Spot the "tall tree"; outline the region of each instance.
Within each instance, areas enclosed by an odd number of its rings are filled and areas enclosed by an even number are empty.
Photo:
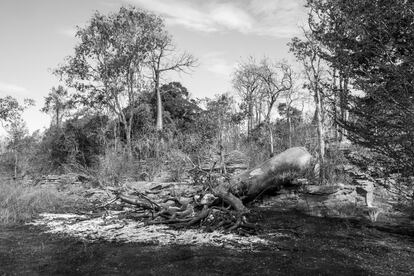
[[[152,71],[153,76],[154,88],[157,100],[156,124],[156,128],[159,132],[163,130],[163,110],[160,87],[160,83],[162,75],[169,71],[185,72],[192,67],[196,66],[197,60],[190,54],[186,53],[176,54],[176,48],[172,41],[171,37],[166,31],[158,32],[155,46],[152,50],[150,56],[150,64]]]
[[[25,136],[28,132],[25,123],[22,118],[23,111],[29,107],[34,105],[34,101],[30,99],[25,99],[23,104],[20,104],[16,99],[11,96],[7,96],[0,99],[0,122],[3,127],[7,132],[9,136],[10,141],[8,146],[12,151],[14,162],[13,160],[13,165],[14,177],[17,177],[18,171],[19,157],[19,153],[24,145],[23,140]]]
[[[317,125],[318,143],[319,175],[320,184],[323,182],[324,176],[325,150],[325,136],[323,116],[323,103],[322,99],[323,93],[323,86],[322,82],[323,74],[322,60],[319,54],[319,47],[317,43],[309,33],[305,32],[306,40],[302,40],[296,37],[292,39],[291,43],[289,43],[290,47],[290,51],[294,54],[298,61],[302,63],[307,82],[306,85],[313,95],[316,109],[315,110],[315,116]]]
[[[342,117],[338,118],[338,123],[348,131],[348,137],[358,143],[373,149],[390,157],[398,164],[399,170],[409,173],[414,174],[414,50],[414,33],[412,28],[414,20],[414,2],[405,0],[385,1],[353,0],[349,1],[329,0],[308,0],[307,4],[310,9],[309,19],[312,35],[322,46],[321,56],[346,79],[343,86],[350,84],[357,93],[352,93],[348,95],[342,107],[349,112],[349,119]]]
[[[151,13],[131,7],[127,8],[122,7],[119,12],[103,15],[98,12],[94,14],[86,27],[78,29],[76,36],[80,39],[80,43],[75,46],[75,54],[67,58],[65,63],[54,72],[64,80],[69,87],[75,88],[76,92],[73,95],[75,102],[90,107],[99,109],[107,108],[116,115],[124,128],[128,150],[131,150],[131,136],[133,120],[132,109],[125,109],[136,101],[139,93],[146,89],[148,85],[146,80],[143,76],[151,56],[159,43],[160,34],[164,33],[164,25],[162,19]]]
[[[225,145],[229,143],[230,137],[230,133],[233,126],[237,125],[240,121],[240,117],[238,113],[234,111],[234,106],[235,102],[232,96],[228,94],[221,94],[216,96],[212,99],[205,99],[206,113],[209,119],[209,124],[214,126],[213,130],[216,136],[220,166],[223,173],[226,173],[225,160],[224,156],[225,156],[226,149]]]
[[[241,62],[238,65],[234,73],[233,78],[233,85],[236,90],[242,99],[242,108],[245,112],[247,116],[248,134],[249,136],[254,126],[254,121],[255,117],[254,110],[255,105],[259,96],[260,89],[262,84],[260,75],[258,73],[260,67],[257,63],[254,58],[250,57],[247,61]]]
[[[67,113],[73,104],[69,97],[68,92],[63,86],[59,85],[57,88],[53,87],[51,91],[45,99],[44,107],[40,110],[46,113],[53,113],[54,122],[57,128],[60,128],[63,118]]]
[[[273,140],[273,130],[271,122],[271,116],[273,108],[280,96],[288,91],[293,88],[292,70],[290,66],[286,63],[282,62],[276,63],[271,62],[269,59],[265,58],[261,61],[259,69],[257,73],[259,76],[262,84],[261,87],[261,100],[265,102],[266,106],[265,117],[264,122],[269,130],[269,134],[270,156],[273,156],[274,152]]]
[[[278,111],[281,116],[286,118],[288,126],[288,137],[289,147],[292,147],[292,136],[295,126],[299,124],[302,120],[302,111],[293,106],[294,102],[300,100],[304,101],[303,96],[299,92],[298,87],[293,87],[290,89],[285,91],[282,95],[285,101],[278,105]]]

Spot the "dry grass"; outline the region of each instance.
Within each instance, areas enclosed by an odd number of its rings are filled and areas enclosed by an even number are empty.
[[[25,222],[30,220],[38,214],[42,212],[58,212],[73,207],[77,204],[77,197],[58,192],[56,189],[49,189],[38,186],[33,186],[14,181],[2,181],[0,184],[0,224],[13,224]]]

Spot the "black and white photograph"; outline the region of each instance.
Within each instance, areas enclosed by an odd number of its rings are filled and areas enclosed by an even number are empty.
[[[25,275],[271,275],[414,275],[414,0],[0,0],[0,276]]]

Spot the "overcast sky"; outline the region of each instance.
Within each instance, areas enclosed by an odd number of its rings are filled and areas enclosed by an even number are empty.
[[[237,62],[251,55],[259,58],[266,56],[273,59],[293,61],[286,45],[292,37],[300,34],[300,27],[306,19],[305,11],[302,0],[215,0],[211,1],[203,0],[0,0],[0,97],[11,95],[21,100],[28,97],[36,100],[37,106],[26,112],[25,119],[31,131],[48,126],[50,118],[39,111],[43,104],[43,99],[58,81],[49,71],[64,61],[65,56],[71,55],[77,41],[74,35],[77,26],[84,27],[95,10],[105,13],[117,11],[122,5],[132,5],[152,11],[162,16],[179,49],[188,51],[198,58],[200,64],[191,75],[171,76],[170,80],[177,80],[187,87],[193,97],[204,97],[232,90],[231,83],[231,73]]]

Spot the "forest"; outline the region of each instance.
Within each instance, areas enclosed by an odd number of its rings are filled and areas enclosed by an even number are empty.
[[[71,54],[51,71],[61,84],[52,88],[42,104],[29,99],[20,102],[12,95],[0,97],[0,121],[7,134],[0,145],[0,242],[9,228],[30,224],[52,228],[52,224],[79,226],[64,230],[67,235],[93,241],[86,250],[65,240],[60,248],[71,247],[69,265],[61,261],[42,271],[47,274],[71,273],[80,254],[92,263],[100,251],[113,252],[112,246],[98,242],[117,233],[113,228],[103,229],[104,234],[89,233],[87,227],[96,228],[97,218],[120,227],[132,242],[147,243],[153,241],[143,227],[159,227],[176,235],[196,230],[203,234],[219,232],[236,244],[220,256],[225,260],[219,265],[227,274],[238,265],[231,261],[232,251],[245,250],[245,244],[258,247],[256,255],[249,255],[247,262],[254,264],[264,257],[264,267],[244,273],[255,274],[273,274],[267,268],[282,274],[307,275],[353,274],[364,275],[413,275],[414,252],[414,5],[411,1],[325,0],[307,0],[308,19],[301,35],[290,39],[288,46],[295,63],[252,56],[241,57],[230,77],[233,90],[206,98],[197,98],[179,81],[170,79],[174,73],[190,74],[200,65],[197,57],[177,47],[162,16],[133,6],[122,7],[116,12],[105,14],[96,11],[84,26],[76,28],[77,43]],[[51,117],[50,126],[44,131],[29,132],[21,114],[35,104]],[[17,274],[35,270],[10,260],[6,242],[0,249],[0,268],[18,266]],[[102,270],[110,274],[130,274],[127,270],[115,271],[101,263]],[[166,274],[167,266],[155,270],[141,270],[145,274]],[[161,258],[170,260],[174,250],[168,247]],[[267,257],[272,250],[279,252],[273,264]],[[315,269],[310,267],[311,255],[319,256]],[[281,252],[288,252],[291,263],[282,262]],[[189,270],[178,265],[173,267],[173,274]],[[199,273],[216,275],[209,265]],[[81,274],[92,273],[91,267],[82,265]],[[124,254],[133,253],[131,245],[125,245]],[[215,240],[211,239],[206,244],[215,246]],[[192,266],[203,261],[192,259]],[[226,242],[220,241],[219,245],[226,248]],[[59,214],[75,214],[65,218]],[[298,256],[294,248],[305,254]],[[381,246],[376,241],[386,240]],[[135,267],[132,260],[127,266]]]

